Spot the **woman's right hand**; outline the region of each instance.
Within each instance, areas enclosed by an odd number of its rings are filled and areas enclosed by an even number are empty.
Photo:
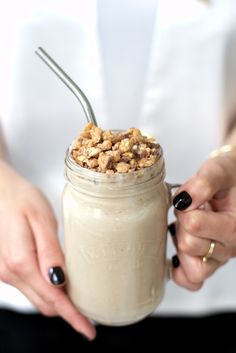
[[[96,335],[95,328],[74,306],[63,289],[64,279],[64,257],[57,236],[57,223],[52,209],[49,203],[43,194],[35,187],[20,176],[4,161],[0,161],[0,263],[0,280],[9,284],[19,289],[44,315],[51,316],[59,315],[69,323],[73,328],[86,336],[90,339],[94,339]],[[51,281],[49,277],[49,270],[51,273]]]

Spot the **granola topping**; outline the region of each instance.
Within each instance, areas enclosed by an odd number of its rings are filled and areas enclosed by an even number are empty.
[[[152,166],[157,161],[159,154],[159,144],[155,143],[155,138],[144,136],[138,128],[129,128],[128,130],[120,132],[105,131],[89,122],[76,140],[71,151],[71,155],[75,162],[82,167],[90,169],[97,172],[109,174],[110,175],[116,173],[128,173]]]

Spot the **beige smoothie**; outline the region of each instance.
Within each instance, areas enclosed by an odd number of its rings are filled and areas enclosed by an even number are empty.
[[[66,264],[68,280],[68,291],[72,300],[82,313],[100,323],[111,325],[121,325],[130,324],[139,320],[151,313],[161,301],[164,290],[165,278],[167,214],[169,202],[169,195],[166,185],[163,181],[164,175],[164,163],[160,147],[154,147],[158,149],[150,160],[144,152],[141,164],[151,160],[154,162],[146,167],[137,167],[129,173],[123,169],[131,169],[130,161],[126,158],[125,162],[121,160],[109,165],[109,169],[98,171],[75,162],[72,157],[73,149],[68,151],[66,175],[69,182],[65,188],[63,200],[64,228]],[[148,143],[147,139],[142,140],[142,145],[153,146],[153,142]],[[117,163],[126,163],[127,167],[123,165],[117,167]],[[131,142],[132,150],[135,143]],[[107,151],[112,151],[111,145]],[[122,167],[123,172],[117,170]],[[133,168],[135,162],[131,162]],[[132,138],[131,133],[128,139]]]

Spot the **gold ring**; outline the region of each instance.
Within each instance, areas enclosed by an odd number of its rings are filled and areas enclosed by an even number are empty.
[[[206,263],[205,262],[211,257],[212,257],[215,247],[216,243],[213,241],[211,241],[209,249],[206,255],[204,257],[203,255],[202,262]]]

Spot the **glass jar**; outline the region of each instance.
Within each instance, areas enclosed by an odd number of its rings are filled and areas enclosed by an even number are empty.
[[[71,299],[81,312],[91,319],[106,325],[124,325],[133,323],[140,320],[152,312],[158,305],[163,297],[166,271],[166,251],[167,213],[170,202],[170,195],[168,186],[164,181],[165,169],[162,149],[160,149],[158,161],[151,167],[130,173],[109,175],[92,171],[81,167],[74,162],[68,149],[65,160],[67,183],[64,190],[63,197],[64,233],[66,266],[68,279],[68,292]]]

